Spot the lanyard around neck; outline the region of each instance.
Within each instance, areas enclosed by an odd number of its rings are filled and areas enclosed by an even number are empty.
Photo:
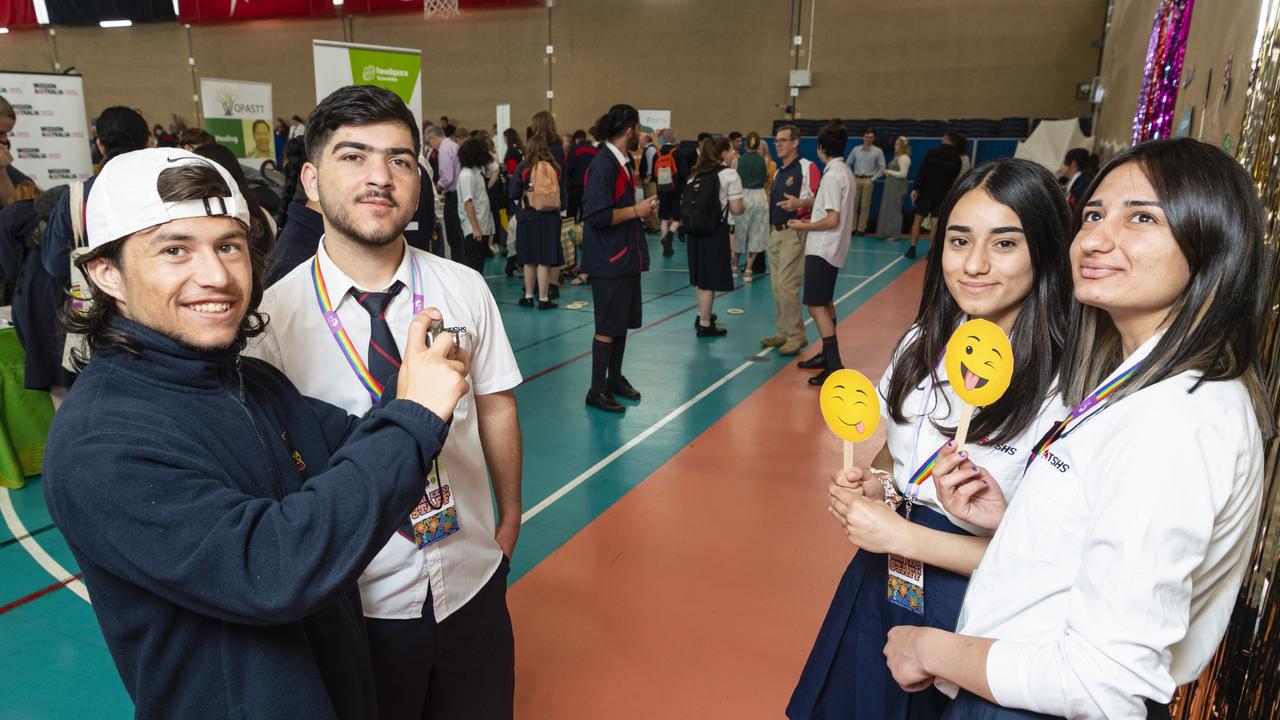
[[[919,465],[910,477],[907,487],[908,501],[913,503],[918,495],[923,484],[932,474],[938,456],[944,443]],[[912,462],[918,455],[920,438],[922,431],[923,425],[927,418],[928,402],[932,398],[934,389],[933,373],[935,369],[930,369],[927,375],[920,408],[917,416],[912,453]]]
[[[330,300],[329,293],[323,277],[317,255],[312,262],[312,279],[318,306],[333,337],[356,377],[370,395],[374,404],[379,404],[385,386],[372,376],[360,354],[352,342],[339,317],[336,308]],[[424,298],[421,288],[420,271],[416,259],[411,258],[413,311],[415,316],[424,308]]]
[[[1047,450],[1053,443],[1067,434],[1067,429],[1079,421],[1088,413],[1096,408],[1100,409],[1116,391],[1133,378],[1142,365],[1142,361],[1139,361],[1099,387],[1073,410],[1065,419],[1050,430],[1033,451],[1028,461],[1028,466],[1038,457],[1046,454]],[[1088,417],[1098,414],[1096,412]]]

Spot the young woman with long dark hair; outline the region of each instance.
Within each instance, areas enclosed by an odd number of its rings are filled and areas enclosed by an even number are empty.
[[[1039,443],[1015,499],[1007,508],[980,462],[939,464],[939,484],[949,511],[985,528],[999,526],[969,589],[956,633],[940,628],[894,628],[884,651],[896,681],[915,690],[939,681],[962,690],[948,718],[1169,717],[1165,707],[1179,684],[1193,681],[1212,658],[1227,626],[1246,565],[1262,497],[1264,437],[1272,432],[1275,411],[1260,383],[1259,342],[1267,304],[1262,222],[1255,186],[1239,164],[1215,147],[1189,139],[1148,142],[1118,155],[1097,175],[1074,217],[1077,231],[1070,249],[1075,296],[1059,384],[1069,412]]]
[[[687,245],[690,284],[695,287],[698,312],[695,328],[697,337],[715,337],[727,334],[727,330],[714,322],[715,316],[712,311],[715,293],[732,291],[734,287],[732,276],[732,216],[744,213],[743,188],[738,172],[729,166],[737,155],[728,138],[718,137],[705,139],[700,143],[699,156],[691,172],[691,186],[703,176],[714,175],[718,185],[719,219],[711,233],[699,234],[689,231]]]
[[[942,363],[945,347],[955,328],[968,319],[983,317],[1008,333],[1017,362],[1009,389],[1001,399],[973,414],[967,454],[991,467],[994,482],[1010,495],[1014,492],[1037,439],[1056,415],[1055,382],[1065,334],[1070,279],[1066,251],[1069,217],[1064,198],[1051,172],[1025,160],[1003,159],[980,166],[962,178],[941,207],[938,241],[931,245],[917,320],[900,342],[880,384],[881,414],[888,439],[874,466],[893,470],[839,472],[831,489],[832,506],[849,540],[859,548],[844,575],[786,713],[793,719],[835,717],[876,719],[939,718],[950,700],[935,690],[910,694],[894,686],[882,653],[889,628],[902,624],[954,629],[971,570],[978,565],[988,541],[982,529],[946,512],[928,472],[934,457],[952,443],[963,404],[947,382]],[[886,600],[890,563],[916,564],[924,578],[923,607],[900,606]]]

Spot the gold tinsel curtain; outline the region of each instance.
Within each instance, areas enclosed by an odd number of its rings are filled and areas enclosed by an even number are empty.
[[[1280,483],[1277,460],[1280,449],[1280,439],[1272,439],[1267,448],[1261,523],[1252,548],[1251,560],[1226,636],[1211,664],[1198,681],[1186,687],[1174,698],[1173,718],[1192,719],[1221,718],[1234,720],[1280,718],[1280,600],[1274,587],[1280,565]],[[1255,180],[1264,208],[1264,221],[1272,273],[1267,295],[1271,300],[1271,310],[1263,339],[1261,359],[1266,386],[1275,406],[1280,406],[1280,373],[1276,372],[1280,351],[1280,235],[1280,13],[1280,0],[1262,0],[1259,30],[1247,92],[1245,118],[1236,157]]]

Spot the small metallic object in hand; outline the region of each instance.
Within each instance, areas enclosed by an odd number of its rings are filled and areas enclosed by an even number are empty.
[[[870,475],[879,481],[882,487],[884,496],[883,501],[891,510],[896,510],[904,498],[898,492],[892,476],[890,473],[874,468],[869,468]]]

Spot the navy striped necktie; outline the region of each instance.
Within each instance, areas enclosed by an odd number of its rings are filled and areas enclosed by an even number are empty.
[[[385,385],[391,376],[397,372],[401,364],[401,358],[394,338],[385,316],[386,311],[392,300],[404,286],[398,279],[386,292],[362,292],[352,287],[350,293],[370,315],[370,337],[366,360],[366,364],[370,373],[378,383]]]

